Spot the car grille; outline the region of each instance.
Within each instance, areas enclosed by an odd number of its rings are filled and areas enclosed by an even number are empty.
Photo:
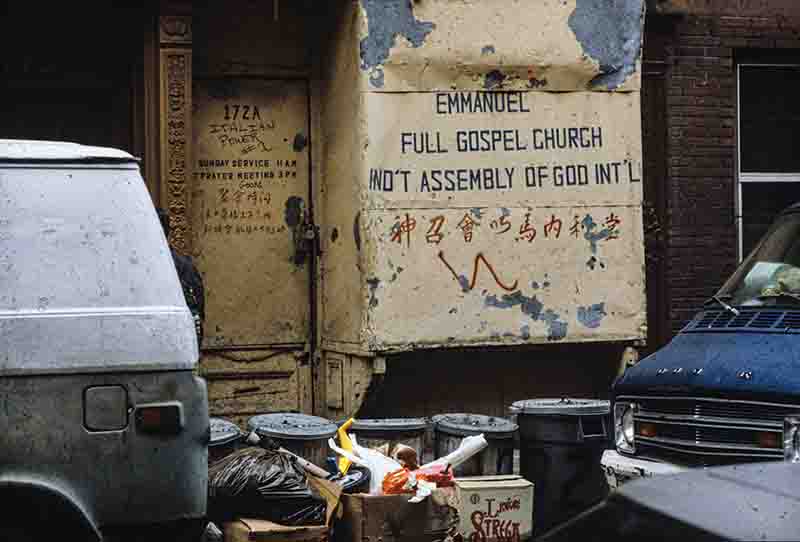
[[[794,333],[800,332],[800,311],[794,310],[783,310],[771,308],[767,309],[739,309],[739,315],[734,315],[731,311],[721,310],[706,310],[701,312],[684,327],[683,332],[732,331],[751,330],[763,332]]]
[[[800,413],[800,405],[785,405],[781,404],[701,398],[669,397],[640,397],[627,396],[618,397],[616,401],[633,402],[640,406],[634,416],[636,449],[637,455],[689,465],[713,465],[747,461],[778,460],[783,459],[782,436],[783,420],[785,416]],[[646,424],[647,436],[642,435],[642,424]]]

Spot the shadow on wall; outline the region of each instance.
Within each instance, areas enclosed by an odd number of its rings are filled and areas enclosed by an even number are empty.
[[[611,385],[617,374],[624,345],[604,343],[600,344],[554,345],[530,347],[425,351],[410,352],[387,357],[387,373],[376,393],[365,402],[358,414],[362,418],[431,416],[448,412],[465,412],[508,417],[508,408],[514,401],[533,398],[570,396],[574,397],[607,399]]]

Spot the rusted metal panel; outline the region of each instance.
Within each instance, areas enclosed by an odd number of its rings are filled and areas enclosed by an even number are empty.
[[[202,362],[202,373],[208,384],[209,408],[212,416],[234,417],[238,416],[240,421],[257,414],[278,411],[302,411],[306,408],[304,395],[308,392],[304,387],[304,382],[307,378],[300,363],[301,352],[284,349],[267,349],[236,352],[206,352]]]
[[[306,343],[309,331],[309,270],[305,251],[304,228],[308,220],[309,165],[308,152],[308,95],[306,82],[227,78],[216,80],[196,80],[194,95],[194,194],[193,207],[197,264],[204,276],[207,295],[206,347],[231,347]]]
[[[362,148],[366,141],[364,134],[362,112],[362,96],[358,89],[361,74],[358,55],[358,19],[354,3],[348,2],[350,9],[337,12],[338,18],[330,23],[334,31],[327,45],[329,57],[322,64],[324,68],[323,79],[321,137],[323,150],[321,202],[322,214],[320,221],[322,253],[321,262],[321,340],[323,347],[341,352],[361,348],[360,332],[364,309],[362,294],[363,287],[361,261],[364,239],[362,213],[362,189],[359,182],[361,176]]]
[[[344,404],[344,373],[346,369],[346,356],[341,354],[327,353],[326,358],[326,407],[332,409],[342,409]]]
[[[364,401],[373,377],[373,358],[328,351],[324,351],[322,355],[324,384],[315,403],[316,414],[335,420],[348,417],[358,411]]]
[[[341,132],[358,134],[344,142],[325,140],[341,156],[355,144],[362,154],[347,165],[358,178],[360,195],[346,211],[359,217],[360,248],[357,265],[362,287],[355,301],[363,306],[358,337],[365,351],[393,351],[425,347],[641,339],[646,330],[642,220],[642,167],[639,87],[643,4],[634,0],[605,5],[587,1],[526,4],[522,10],[517,2],[382,2],[362,0],[351,5],[358,35],[339,39],[358,51],[360,82],[333,74],[334,86],[360,95],[346,103],[350,120]],[[351,69],[352,56],[338,51],[335,65]],[[329,299],[338,299],[335,278],[330,276]]]

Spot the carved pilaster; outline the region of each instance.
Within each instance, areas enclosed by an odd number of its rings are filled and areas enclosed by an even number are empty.
[[[191,160],[192,64],[191,42],[192,26],[190,16],[161,16],[159,22],[161,78],[161,205],[166,208],[170,216],[171,228],[170,240],[179,251],[189,253],[191,246],[191,221],[190,217],[191,191],[190,182]]]
[[[166,44],[185,44],[190,45],[192,42],[192,20],[191,16],[179,15],[164,15],[160,17],[159,25],[160,42]]]

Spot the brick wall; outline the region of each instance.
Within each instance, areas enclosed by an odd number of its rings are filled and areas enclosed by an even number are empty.
[[[707,17],[683,16],[659,22],[653,27],[659,31],[658,43],[663,43],[666,62],[666,110],[667,136],[666,289],[668,327],[675,333],[719,287],[737,265],[737,235],[735,219],[736,139],[736,57],[746,51],[756,49],[796,49],[800,54],[800,21],[777,17],[737,17],[729,16]],[[652,53],[646,48],[644,61]],[[669,29],[665,40],[664,27]]]

